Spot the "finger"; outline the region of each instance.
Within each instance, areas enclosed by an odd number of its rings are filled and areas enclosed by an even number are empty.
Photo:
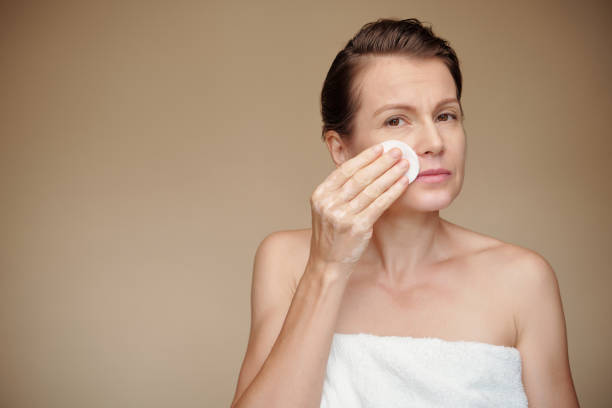
[[[383,151],[383,147],[380,143],[364,150],[355,156],[345,161],[328,176],[321,184],[321,189],[324,191],[333,191],[337,189],[341,186],[361,168],[375,160]]]
[[[373,225],[376,221],[387,209],[405,190],[409,183],[409,179],[406,175],[402,175],[393,185],[377,198],[359,214],[365,219],[365,222],[369,222]]]
[[[403,175],[404,175],[409,167],[409,163],[407,159],[402,159],[396,164],[370,184],[348,203],[348,210],[352,213],[358,213],[363,210],[379,197],[395,183]]]
[[[340,193],[341,201],[349,201],[353,199],[373,182],[397,163],[402,154],[401,150],[397,148],[394,148],[384,154],[372,163],[356,172],[341,188]],[[372,200],[385,190],[374,190],[373,192],[379,191],[372,199]],[[387,187],[393,182],[389,182]]]

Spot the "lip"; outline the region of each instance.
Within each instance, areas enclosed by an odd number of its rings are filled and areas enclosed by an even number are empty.
[[[431,183],[440,182],[446,180],[450,177],[451,172],[449,170],[442,168],[435,169],[430,169],[420,172],[417,178],[418,181]]]
[[[438,168],[434,169],[431,169],[425,170],[419,173],[418,177],[425,176],[441,174],[450,174],[450,171],[444,168]]]

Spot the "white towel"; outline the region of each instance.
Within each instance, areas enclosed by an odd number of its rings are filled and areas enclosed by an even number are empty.
[[[527,400],[521,377],[521,355],[517,348],[472,341],[449,341],[436,338],[421,338],[364,334],[345,334],[335,333],[330,350],[320,408],[329,408],[466,407],[527,407]]]

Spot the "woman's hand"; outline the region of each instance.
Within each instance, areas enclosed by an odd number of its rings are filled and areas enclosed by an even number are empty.
[[[368,245],[373,232],[373,225],[389,206],[402,194],[409,183],[407,177],[403,176],[409,166],[409,162],[404,159],[398,161],[402,154],[398,148],[394,148],[381,155],[383,147],[379,144],[365,150],[340,165],[316,188],[311,197],[312,227],[310,261],[325,264],[347,267],[349,271],[359,259]]]

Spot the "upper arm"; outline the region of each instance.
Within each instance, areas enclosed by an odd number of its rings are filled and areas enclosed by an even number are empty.
[[[578,403],[569,366],[565,320],[557,277],[551,265],[539,253],[530,250],[522,255],[518,265],[520,282],[520,288],[517,292],[517,347],[521,353],[523,381],[530,406],[543,407],[577,407]]]
[[[263,239],[256,250],[253,266],[251,293],[251,325],[247,348],[241,368],[232,405],[242,394],[257,374],[268,356],[281,328],[293,297],[292,283],[293,279],[289,266],[283,255],[290,251],[292,239],[289,231],[278,231],[270,234]]]

